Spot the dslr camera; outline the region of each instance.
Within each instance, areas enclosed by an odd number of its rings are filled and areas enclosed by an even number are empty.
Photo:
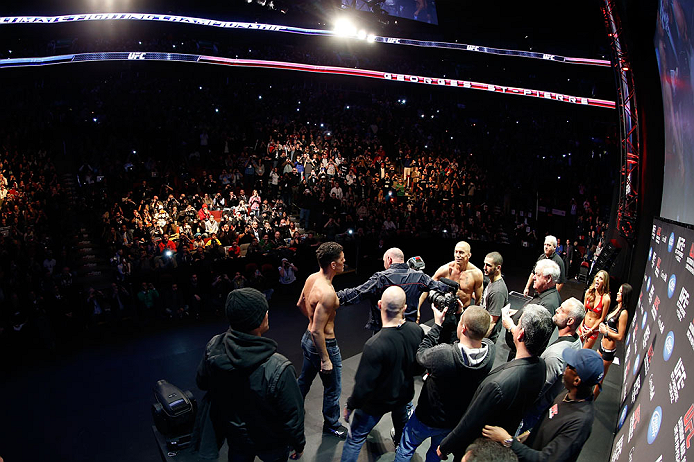
[[[449,289],[444,292],[435,290],[430,291],[428,298],[431,304],[436,306],[440,311],[447,307],[446,320],[450,317],[454,318],[457,311],[458,311],[459,305],[457,294],[459,288],[459,284],[452,280],[445,278],[441,278],[440,281]]]

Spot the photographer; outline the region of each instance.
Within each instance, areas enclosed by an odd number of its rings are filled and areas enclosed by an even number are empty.
[[[495,354],[495,346],[490,340],[484,338],[490,326],[490,318],[482,307],[470,306],[464,313],[459,322],[457,329],[458,338],[455,344],[446,344],[440,336],[446,309],[439,310],[433,304],[434,324],[419,346],[416,357],[418,363],[427,369],[428,376],[423,386],[415,412],[409,419],[397,448],[395,462],[409,461],[417,448],[427,438],[431,437],[431,444],[426,458],[428,462],[439,460],[435,450],[446,435],[457,425],[465,411],[478,385],[489,373],[493,365]]]
[[[244,288],[249,286],[249,282],[245,276],[240,273],[242,272],[236,272],[236,274],[232,282],[233,290]]]
[[[298,270],[298,268],[286,258],[283,258],[281,266],[279,268],[279,281],[281,285],[288,286],[296,281],[296,276],[295,274]]]
[[[406,320],[419,323],[420,318],[419,303],[419,298],[422,293],[428,291],[434,291],[447,292],[448,290],[445,284],[434,280],[423,272],[410,268],[404,259],[404,253],[398,248],[391,248],[386,251],[383,257],[385,271],[381,271],[374,274],[363,284],[355,288],[341,290],[337,293],[341,306],[359,303],[365,297],[371,297],[375,302],[385,289],[394,285],[402,288],[406,294],[406,306],[404,316]],[[365,327],[376,332],[381,329],[380,312],[372,304],[370,321]]]

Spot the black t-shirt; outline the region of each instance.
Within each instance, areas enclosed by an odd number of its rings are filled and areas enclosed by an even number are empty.
[[[566,393],[560,393],[552,405],[545,413],[543,419],[532,433],[526,442],[527,446],[514,439],[511,448],[517,455],[521,461],[538,461],[543,460],[572,462],[577,460],[581,450],[591,433],[594,417],[594,404],[592,400],[576,402],[565,402]]]
[[[406,321],[401,326],[384,328],[366,342],[355,377],[354,389],[347,403],[349,409],[360,409],[368,414],[375,415],[392,410],[394,406],[403,405],[414,398],[414,376],[424,370],[416,362],[416,353],[424,335],[420,326],[413,322]]]

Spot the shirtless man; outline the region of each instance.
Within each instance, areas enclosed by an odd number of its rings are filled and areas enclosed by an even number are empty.
[[[476,304],[480,304],[483,292],[483,276],[482,271],[473,264],[469,262],[471,255],[470,245],[465,241],[461,241],[456,244],[454,251],[454,261],[443,265],[436,271],[432,278],[437,281],[444,277],[459,283],[460,287],[457,295],[461,302],[464,309],[471,304],[473,295]],[[425,293],[420,300],[420,304],[426,297]]]
[[[334,334],[334,321],[339,302],[332,284],[333,277],[344,270],[345,259],[342,246],[334,242],[327,242],[320,245],[316,252],[320,270],[307,278],[297,305],[309,321],[308,328],[302,337],[303,363],[302,370],[298,380],[300,390],[305,398],[315,377],[319,372],[324,387],[323,406],[323,432],[345,439],[347,435],[347,429],[339,423],[340,413],[339,399],[341,394],[341,356]]]

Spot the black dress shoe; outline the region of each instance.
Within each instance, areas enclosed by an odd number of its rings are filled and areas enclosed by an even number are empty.
[[[341,425],[338,426],[340,427],[335,428],[331,428],[325,425],[323,427],[323,433],[325,434],[329,434],[337,437],[341,439],[346,439],[348,434],[347,428]]]

